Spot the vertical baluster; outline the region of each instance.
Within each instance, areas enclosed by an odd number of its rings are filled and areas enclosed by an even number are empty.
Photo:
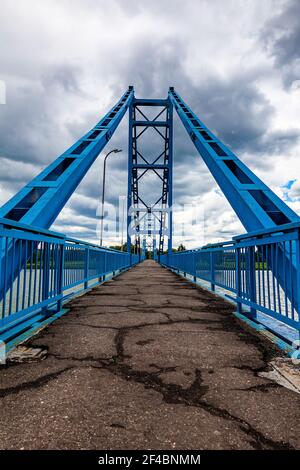
[[[88,276],[89,270],[89,255],[90,251],[88,246],[85,250],[84,270],[84,288],[87,289],[88,287],[88,280],[89,274]]]
[[[69,247],[68,245],[65,249],[65,274],[66,278],[65,285],[68,286],[69,284]]]
[[[49,284],[50,256],[50,246],[49,242],[44,244],[43,269],[43,292],[42,290],[43,301],[47,301],[49,298],[49,290],[50,286]],[[47,307],[44,307],[43,310],[44,313],[47,313]]]
[[[240,248],[236,248],[235,254],[236,258],[235,265],[236,263],[236,271],[235,275],[236,281],[236,287],[237,305],[237,310],[240,314],[242,312],[241,293],[241,253]]]
[[[265,247],[263,244],[261,248],[262,256],[262,282],[263,300],[263,306],[266,307],[266,300],[265,283]]]
[[[246,252],[246,248],[242,248],[242,256],[241,260],[243,260],[243,287],[242,294],[245,299],[248,299],[248,294],[247,275],[247,265]]]
[[[107,259],[108,255],[107,252],[104,252],[104,270],[103,281],[105,281],[107,268]]]
[[[256,280],[255,259],[255,246],[251,246],[250,248],[249,246],[249,286],[250,300],[252,304],[250,310],[250,314],[252,318],[256,318],[257,314],[256,308],[252,305],[257,303],[256,296]]]
[[[57,293],[57,244],[55,243],[53,243],[52,248],[52,261],[53,279],[52,288],[53,296],[55,297]]]
[[[210,253],[210,272],[211,286],[211,290],[214,291],[215,291],[215,254],[212,250]]]
[[[275,253],[276,273],[275,275],[277,292],[278,302],[278,310],[280,315],[282,313],[281,306],[280,291],[280,287],[278,279],[279,273],[279,257],[278,255],[279,245],[277,242],[275,245]]]
[[[10,286],[9,289],[10,289],[9,296],[9,307],[8,316],[10,316],[12,312],[13,291],[14,281],[14,275],[15,257],[15,245],[16,241],[14,238],[12,241],[12,253],[11,272]]]
[[[24,245],[25,243],[24,257],[23,274],[24,274],[23,279],[23,287],[22,304],[22,310],[24,310],[25,306],[26,296],[27,278],[27,261],[28,251],[27,240],[25,240]]]
[[[274,272],[276,268],[275,263],[274,244],[272,243],[270,247],[271,247],[271,256],[272,264],[271,262],[272,280],[273,298],[274,305],[273,308],[275,312],[277,310],[276,293],[276,288]]]
[[[300,236],[299,229],[298,228],[297,234],[297,238],[295,242],[296,244],[296,262],[297,270],[296,272],[297,286],[300,286],[300,241],[299,234]],[[297,289],[296,296],[297,294],[296,303],[298,312],[298,347],[300,347],[300,289]]]
[[[271,303],[270,280],[270,249],[270,245],[266,245],[266,260],[267,266],[266,264],[267,278],[267,283],[268,301],[268,308],[271,309]]]
[[[49,281],[49,287],[48,296],[51,297],[52,297],[53,293],[52,291],[53,271],[52,267],[53,257],[53,245],[54,244],[50,243],[48,245],[48,252],[49,258],[48,263]]]
[[[69,280],[68,285],[71,285],[72,282],[73,270],[72,258],[73,254],[73,247],[71,246],[69,247],[68,262],[69,276]]]
[[[72,283],[75,283],[76,281],[76,275],[77,277],[76,270],[76,265],[77,249],[76,244],[73,248],[72,253],[72,272],[73,276],[72,279]]]
[[[39,247],[39,297],[39,302],[43,301],[42,300],[42,281],[43,277],[42,277],[44,257],[44,248],[45,242],[40,242]]]
[[[196,274],[196,253],[194,252],[193,251],[192,255],[193,269],[192,267],[193,273],[193,281],[195,282],[197,281]]]
[[[55,243],[54,246],[54,267],[53,265],[54,273],[54,294],[56,297],[58,290],[58,272],[59,254],[59,244]]]
[[[8,239],[9,238],[5,237],[5,244],[4,263],[4,279],[3,286],[4,284],[3,295],[3,299],[2,314],[2,318],[5,318],[6,316],[6,302],[7,294],[6,296],[7,288],[7,278],[8,274],[7,270],[8,264]]]
[[[36,301],[37,280],[37,272],[38,254],[38,242],[34,242],[34,281],[33,300],[33,305],[35,305]]]
[[[55,296],[59,294],[59,253],[60,245],[56,243],[54,246],[55,248],[55,252],[54,250],[55,255],[54,270],[54,292]]]
[[[230,249],[228,252],[229,269],[229,283],[228,287],[231,288],[232,284],[232,257],[231,255],[232,253]]]
[[[22,257],[22,240],[19,240],[18,243],[18,271],[17,282],[16,301],[16,312],[20,311],[19,310],[20,291],[20,281],[21,275]]]
[[[231,289],[235,288],[234,287],[234,252],[235,251],[231,250],[231,257],[230,255],[231,261],[231,282],[230,280],[231,285]]]
[[[74,246],[73,246],[71,247],[70,248],[70,286],[74,281],[74,259],[75,253]]]
[[[287,288],[287,268],[288,270],[287,261],[287,256],[288,256],[286,248],[286,242],[284,242],[282,243],[283,247],[283,287],[285,303],[285,315],[288,316],[288,307]]]
[[[295,312],[294,295],[295,295],[293,287],[293,246],[292,241],[289,241],[289,283],[291,287],[291,297],[290,295],[291,301],[290,299],[291,306],[291,310],[292,318],[295,319]],[[300,242],[297,239],[295,242],[296,244]],[[298,305],[298,312],[299,310],[299,303]],[[297,271],[299,268],[298,266]]]
[[[30,262],[29,273],[29,278],[28,295],[28,299],[27,306],[30,307],[31,305],[31,298],[32,280],[32,267],[33,249],[33,242],[31,241],[29,241],[29,247],[30,259],[29,264]]]
[[[240,272],[240,291],[241,297],[243,296],[244,286],[244,278],[243,261],[243,248],[239,248],[239,270],[236,271],[236,273]],[[237,270],[237,266],[236,264],[236,268]],[[237,264],[237,261],[236,262]],[[237,280],[236,281],[237,283]]]
[[[256,252],[254,250],[255,261],[254,259],[255,267],[257,266],[257,284],[256,282],[258,289],[258,301],[259,305],[262,305],[261,296],[261,258],[260,254],[261,252],[259,248]],[[256,272],[255,274],[255,279],[256,277]]]
[[[57,246],[58,254],[57,274],[58,278],[58,290],[57,294],[61,297],[60,298],[57,303],[57,311],[61,311],[63,303],[62,298],[63,298],[64,286],[64,276],[65,256],[65,241],[64,244],[62,244]]]

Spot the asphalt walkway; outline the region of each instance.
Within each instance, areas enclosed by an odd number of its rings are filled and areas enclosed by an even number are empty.
[[[161,267],[152,261],[146,261],[140,265],[71,302],[70,312],[45,330],[31,343],[32,347],[44,347],[47,351],[46,359],[38,362],[3,366],[0,370],[0,449],[285,449],[300,448],[300,395],[258,375],[268,368],[268,363],[278,352],[268,342],[242,329],[231,314],[233,306]]]

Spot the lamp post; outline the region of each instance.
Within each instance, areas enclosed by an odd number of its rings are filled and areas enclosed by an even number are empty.
[[[113,153],[119,153],[123,151],[118,149],[114,149],[109,152],[106,155],[104,159],[103,175],[102,194],[102,207],[101,222],[100,241],[100,246],[104,245],[103,244],[103,228],[104,210],[104,204],[105,192],[106,172],[106,163],[108,156],[112,154]]]

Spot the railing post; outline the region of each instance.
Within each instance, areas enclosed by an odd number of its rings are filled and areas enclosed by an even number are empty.
[[[97,275],[98,281],[100,284],[102,281],[102,276],[100,276],[98,277]],[[97,259],[96,266],[97,268],[98,265],[98,261]],[[102,253],[100,250],[100,257]],[[100,267],[101,265],[101,258],[100,260]],[[99,271],[96,273],[99,274]]]
[[[49,296],[49,281],[50,259],[49,254],[50,256],[50,248],[49,243],[45,242],[44,241],[43,260],[43,274],[42,293],[42,297],[43,301],[48,300]],[[42,312],[43,314],[47,314],[48,310],[47,307],[43,307]],[[25,260],[26,264],[27,260]]]
[[[297,233],[296,246],[296,270],[297,286],[300,286],[300,232],[298,229]],[[298,317],[298,340],[297,345],[300,350],[300,288],[298,288],[296,292],[296,302]]]
[[[237,305],[237,311],[238,313],[242,313],[242,304],[240,300],[241,296],[241,257],[240,248],[236,248],[235,254],[236,258],[235,280],[236,287]]]
[[[254,303],[256,303],[256,279],[255,258],[255,246],[251,246],[248,248],[249,258],[249,277],[250,301]],[[257,315],[257,311],[254,307],[250,307],[250,316],[255,319]]]
[[[105,250],[104,255],[104,274],[102,280],[104,282],[106,278],[107,262],[107,253]]]
[[[1,263],[0,276],[0,301],[3,300],[5,294],[7,294],[4,291],[5,273]],[[2,229],[3,231],[3,226],[1,223],[0,228],[0,249],[1,257],[0,262],[3,263],[3,260],[6,255],[4,247],[4,237],[1,233]],[[1,317],[1,311],[0,313],[0,319]]]
[[[90,249],[88,246],[86,249],[85,247],[85,251],[84,268],[84,289],[87,289],[88,287],[88,282],[89,264],[89,253]]]
[[[210,273],[211,285],[211,289],[214,293],[215,289],[215,267],[214,262],[215,264],[215,258],[214,253],[215,252],[211,251],[210,256]]]
[[[58,287],[58,292],[61,297],[57,303],[57,312],[61,311],[62,307],[63,288],[64,278],[64,262],[65,248],[65,244],[61,244],[60,247],[60,256],[58,270],[59,268]]]

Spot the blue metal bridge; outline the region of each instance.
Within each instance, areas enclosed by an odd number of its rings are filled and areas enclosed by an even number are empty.
[[[152,251],[160,264],[187,277],[194,282],[200,282],[213,291],[217,289],[237,304],[237,312],[257,324],[262,324],[287,343],[299,344],[300,324],[299,314],[300,296],[300,218],[227,147],[200,120],[171,86],[166,99],[136,99],[131,85],[118,102],[95,126],[22,189],[0,209],[0,254],[1,262],[0,285],[0,339],[8,350],[65,313],[64,304],[72,298],[143,261],[147,250]],[[129,118],[127,253],[101,247],[54,232],[49,229],[100,153],[108,143],[128,110]],[[224,243],[206,246],[200,249],[177,252],[172,252],[173,158],[173,114],[174,108],[185,127],[188,135],[227,199],[245,228],[246,233]],[[154,159],[143,152],[143,139],[150,128],[159,136],[161,144]],[[152,200],[144,200],[142,193],[144,177],[149,171],[155,175],[160,194]]]

